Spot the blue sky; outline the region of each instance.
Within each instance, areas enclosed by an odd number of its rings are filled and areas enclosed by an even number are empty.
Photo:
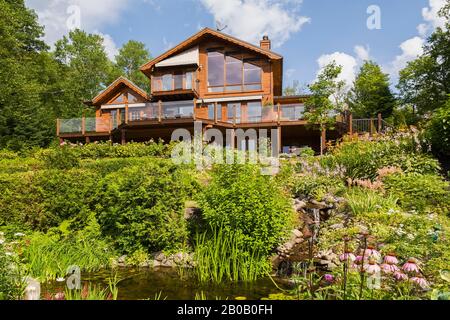
[[[41,23],[46,26],[46,40],[51,43],[69,31],[68,21],[79,23],[82,29],[104,35],[108,53],[112,56],[122,44],[131,39],[144,42],[155,57],[195,33],[202,27],[215,27],[217,19],[229,27],[223,31],[256,43],[263,34],[268,34],[274,43],[274,51],[284,55],[285,85],[297,80],[304,84],[313,81],[318,71],[328,62],[335,60],[344,67],[343,78],[350,84],[362,61],[368,57],[378,62],[395,82],[398,70],[421,53],[421,46],[426,36],[442,23],[436,13],[445,0],[158,0],[26,0],[27,4],[37,10]],[[366,23],[370,16],[367,12],[370,5],[376,5],[380,10],[381,29],[369,30]]]

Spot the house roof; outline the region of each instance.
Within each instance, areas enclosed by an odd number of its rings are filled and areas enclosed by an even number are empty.
[[[207,35],[209,35],[223,40],[234,44],[263,55],[271,59],[276,60],[281,60],[284,58],[282,56],[270,50],[267,50],[260,47],[226,34],[209,28],[206,28],[202,30],[156,58],[143,65],[140,69],[142,72],[146,73],[153,67],[160,62],[164,60],[185,50],[194,45],[202,38]]]
[[[104,102],[106,99],[111,98],[111,95],[115,94],[119,90],[123,88],[124,86],[127,87],[140,96],[146,100],[150,100],[148,94],[142,89],[131,81],[126,78],[122,76],[117,79],[110,85],[100,93],[91,101],[92,105],[98,105]]]

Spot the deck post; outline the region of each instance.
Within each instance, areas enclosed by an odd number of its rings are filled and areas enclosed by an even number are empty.
[[[119,108],[117,114],[116,112],[116,117],[117,127],[120,127],[121,123],[120,121],[121,117],[121,111]]]
[[[57,124],[56,128],[56,132],[58,137],[60,136],[60,119],[57,119],[56,122],[56,126]]]
[[[158,120],[160,124],[162,121],[162,102],[160,99],[158,102]]]
[[[124,120],[125,118],[125,124],[128,124],[129,120],[129,106],[130,105],[126,104],[125,109],[125,115]]]
[[[218,105],[216,101],[214,104],[214,123],[217,124],[218,120]]]
[[[353,114],[350,112],[348,116],[348,133],[351,137],[353,134]]]
[[[127,131],[123,130],[121,132],[121,144],[124,145],[126,144],[126,132]]]
[[[196,121],[196,112],[197,104],[197,100],[198,99],[194,98],[193,103],[193,120]]]
[[[378,120],[377,127],[378,125],[377,129],[378,133],[381,133],[382,129],[382,114],[380,113],[378,113]]]
[[[321,147],[320,145],[321,151],[321,155],[323,155],[326,148],[326,129],[323,129],[321,132]]]
[[[85,140],[87,145],[88,144],[90,143],[90,137],[88,136],[86,136]]]
[[[373,118],[370,118],[369,127],[370,136],[372,136],[374,132],[374,123]]]
[[[281,116],[282,114],[281,105],[279,102],[277,105],[278,110],[277,111],[277,121],[279,125],[281,122]]]
[[[278,129],[278,142],[277,140],[278,146],[278,150],[280,154],[283,152],[282,139],[282,128],[280,124],[277,129]]]
[[[85,117],[83,114],[82,121],[82,134],[85,135],[86,131],[86,126]]]

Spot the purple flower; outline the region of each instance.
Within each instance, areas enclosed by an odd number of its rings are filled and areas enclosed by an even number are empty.
[[[376,259],[376,260],[380,260],[381,259],[381,255],[379,251],[378,251],[373,247],[369,247],[365,250],[364,255],[366,257],[372,257]]]
[[[357,259],[356,258],[354,254],[350,252],[349,252],[342,254],[340,257],[340,261],[344,262],[348,261],[353,262]]]
[[[425,289],[429,288],[429,285],[427,281],[422,277],[413,277],[409,279],[411,280],[410,281],[415,284],[419,286],[423,289]]]
[[[375,274],[380,272],[381,270],[380,266],[373,260],[372,260],[369,262],[370,263],[365,265],[365,269],[368,274]]]
[[[397,265],[399,262],[396,256],[392,254],[389,254],[385,256],[384,261],[387,264],[393,265]]]
[[[334,278],[335,279],[333,275],[329,274],[325,274],[324,277],[324,278],[326,282],[330,283],[334,282]]]
[[[408,276],[402,272],[401,271],[397,271],[395,272],[394,273],[394,278],[399,281],[407,280],[408,278]]]
[[[420,273],[420,272],[419,268],[417,264],[417,260],[413,258],[411,258],[403,265],[402,270],[409,273],[416,273],[416,274]]]
[[[385,263],[381,265],[381,269],[386,273],[394,273],[400,270],[399,267],[394,264]]]

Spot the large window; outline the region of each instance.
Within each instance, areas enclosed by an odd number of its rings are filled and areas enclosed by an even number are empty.
[[[210,120],[214,120],[215,118],[215,104],[209,104],[208,107],[208,119]]]
[[[152,76],[152,92],[167,91],[181,90],[185,89],[188,90],[192,90],[195,82],[195,72],[191,71],[183,72],[177,71],[179,72],[169,72],[163,75],[159,76]]]
[[[223,53],[219,51],[210,51],[208,54],[208,92],[223,92],[244,91],[261,90],[262,69],[258,64],[257,60],[251,60],[243,59],[242,54],[230,53]]]
[[[247,118],[248,122],[261,122],[262,118],[262,107],[261,102],[248,102],[247,107]]]
[[[224,87],[224,74],[225,70],[224,61],[224,55],[219,52],[208,52],[208,87]]]

